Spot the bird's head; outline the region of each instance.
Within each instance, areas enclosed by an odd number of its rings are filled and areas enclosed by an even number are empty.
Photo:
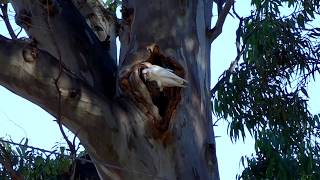
[[[151,73],[149,69],[144,69],[143,68],[142,73],[144,80],[150,80],[151,78]]]

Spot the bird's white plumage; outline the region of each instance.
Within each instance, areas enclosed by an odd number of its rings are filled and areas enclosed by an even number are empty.
[[[189,83],[186,80],[180,77],[173,73],[173,70],[161,67],[162,66],[153,65],[148,63],[146,68],[142,70],[143,78],[147,81],[156,81],[158,86],[160,89],[160,91],[162,91],[164,87],[187,87],[183,84]]]

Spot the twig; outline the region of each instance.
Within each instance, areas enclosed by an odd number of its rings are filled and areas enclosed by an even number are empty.
[[[58,54],[59,66],[59,72],[57,76],[54,81],[56,89],[58,93],[58,116],[56,121],[59,127],[59,129],[69,148],[70,153],[71,157],[76,158],[76,153],[75,144],[72,143],[68,138],[63,128],[61,120],[62,118],[62,111],[61,113],[62,107],[62,103],[61,101],[62,97],[61,92],[59,86],[59,80],[62,74],[63,68],[62,57],[60,49],[56,40],[54,36],[53,28],[50,20],[49,11],[49,0],[46,1],[47,9],[47,21],[50,32],[53,42]],[[74,176],[75,172],[76,164],[74,160],[72,163],[71,169],[72,173],[71,171],[72,176],[69,178],[72,180],[76,178]]]
[[[46,1],[47,9],[47,21],[49,29],[49,31],[51,35],[53,43],[56,49],[58,54],[59,66],[59,72],[57,76],[54,81],[56,89],[58,93],[58,116],[56,121],[58,125],[63,137],[67,143],[70,151],[71,156],[74,156],[75,158],[76,154],[75,145],[69,140],[63,128],[61,120],[62,116],[61,110],[62,108],[61,101],[62,97],[61,96],[61,92],[58,84],[63,70],[63,66],[61,52],[56,40],[54,36],[53,28],[51,24],[49,13],[49,0]]]
[[[223,76],[216,84],[212,89],[211,91],[211,95],[213,98],[215,93],[222,84],[223,82],[224,84],[225,80],[230,78],[232,72],[234,72],[235,68],[238,63],[240,59],[240,58],[244,52],[245,48],[245,45],[242,45],[240,49],[240,47],[241,41],[240,43],[241,35],[241,30],[243,22],[243,18],[238,15],[235,10],[233,5],[233,12],[239,20],[239,25],[236,31],[236,43],[237,55],[234,61],[232,61],[228,69],[224,71],[224,73],[219,77]]]
[[[234,3],[234,0],[227,0],[221,12],[218,16],[218,17],[217,21],[215,25],[212,29],[208,30],[207,34],[210,41],[211,42],[213,42],[222,32],[222,30],[226,17],[228,14],[230,10]]]
[[[40,151],[46,153],[57,155],[61,155],[65,156],[66,155],[59,153],[55,151],[57,150],[51,151],[45,149],[39,148],[32,146],[24,144],[14,142],[1,139],[0,140],[1,143],[5,143],[14,145],[22,147],[29,148],[31,149]]]
[[[245,48],[244,47],[243,45],[242,48],[240,52],[236,57],[234,61],[232,61],[228,69],[224,71],[224,73],[220,76],[223,76],[216,84],[211,90],[210,93],[211,91],[211,95],[213,98],[216,91],[217,91],[220,86],[224,83],[226,79],[229,79],[232,73],[233,71],[234,73],[234,69],[238,62],[239,62],[240,58],[241,57],[243,53]]]
[[[2,16],[1,14],[0,16],[4,21],[8,31],[12,39],[16,40],[17,38],[17,37],[13,29],[9,20],[8,13],[8,8],[7,4],[2,4],[4,5],[0,5],[0,8],[2,12]]]
[[[17,34],[17,38],[19,36],[23,29],[23,28],[20,27],[20,29],[18,33]]]
[[[213,124],[212,126],[218,126],[217,124],[222,118],[223,120],[223,117],[219,117]]]

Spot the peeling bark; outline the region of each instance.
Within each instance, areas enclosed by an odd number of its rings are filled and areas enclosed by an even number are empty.
[[[17,94],[30,100],[57,117],[59,98],[61,92],[62,123],[79,136],[80,140],[88,151],[98,170],[101,179],[219,179],[211,117],[210,98],[210,65],[209,56],[211,40],[207,35],[211,20],[212,1],[206,0],[177,1],[167,0],[158,1],[142,0],[123,1],[123,18],[119,27],[121,50],[119,66],[115,65],[114,55],[115,21],[107,15],[99,2],[74,0],[75,6],[69,1],[49,1],[13,0],[14,9],[17,13],[17,22],[24,27],[31,38],[30,40],[10,40],[0,35],[0,84]],[[160,91],[155,82],[146,82],[142,77],[141,72],[148,63],[169,68],[176,74],[189,82],[186,88],[172,87]],[[101,41],[111,33],[111,49],[106,48]],[[59,92],[55,88],[55,80],[61,72],[58,82]],[[101,26],[102,31],[95,31],[95,25]],[[115,80],[117,70],[117,83]]]

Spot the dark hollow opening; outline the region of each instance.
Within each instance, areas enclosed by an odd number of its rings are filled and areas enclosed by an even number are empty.
[[[152,98],[153,103],[158,107],[159,113],[161,117],[164,117],[169,103],[169,99],[165,96],[164,97],[164,93],[160,93],[159,96],[153,97]]]
[[[145,85],[146,84],[152,98],[153,104],[158,107],[159,114],[162,118],[162,120],[160,124],[158,124],[158,128],[163,131],[167,131],[172,116],[175,111],[177,105],[181,98],[180,94],[180,90],[181,88],[176,87],[164,88],[162,92],[160,90],[156,82],[148,82],[144,81]],[[148,62],[154,65],[156,65],[173,70],[175,74],[176,74],[181,77],[184,77],[184,72],[183,68],[172,59],[168,57],[166,57],[159,53],[152,53],[147,61]],[[140,72],[141,76],[142,72]],[[141,79],[143,79],[142,76]]]
[[[159,88],[156,83],[157,82],[148,82],[144,81],[147,85],[149,91],[152,98],[153,104],[158,107],[159,113],[159,114],[161,117],[165,117],[169,103],[170,99],[170,97],[166,96],[166,91],[168,91],[168,88],[163,88],[165,89],[161,92]],[[164,63],[164,61],[165,57],[159,54],[152,54],[148,60],[151,64],[161,66],[161,67],[170,69],[174,70],[174,68],[169,66],[169,65]],[[140,75],[142,74],[141,72]]]

